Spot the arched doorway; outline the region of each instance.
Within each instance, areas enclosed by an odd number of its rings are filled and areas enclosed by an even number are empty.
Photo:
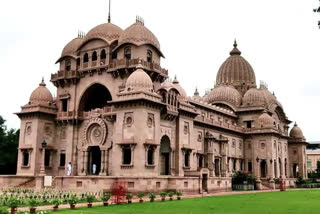
[[[160,160],[160,175],[170,175],[170,150],[171,152],[170,145],[170,141],[169,137],[165,135],[161,138],[160,147],[159,162]]]
[[[99,147],[100,146],[90,146],[88,149],[88,168],[87,166],[88,171],[87,174],[95,175],[99,175],[101,168],[101,151]],[[94,173],[94,164],[96,169]]]
[[[109,91],[106,87],[100,84],[96,83],[89,87],[84,93],[81,98],[79,106],[79,112],[83,112],[83,111],[87,112],[93,110],[97,108],[102,108],[106,106],[107,106],[108,101],[111,101],[112,99],[111,93]]]
[[[265,178],[267,174],[267,165],[266,160],[261,160],[260,165],[260,174],[261,178]]]

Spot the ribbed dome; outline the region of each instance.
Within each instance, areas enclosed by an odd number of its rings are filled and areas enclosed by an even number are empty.
[[[219,102],[226,102],[231,104],[235,106],[239,106],[241,103],[241,96],[240,94],[234,87],[230,86],[218,86],[209,92],[209,94],[205,96],[204,101],[210,104],[212,103]]]
[[[123,31],[121,28],[111,23],[105,23],[97,26],[90,30],[84,38],[84,41],[87,41],[94,38],[98,38],[103,40],[110,44],[115,40],[118,40],[120,36]]]
[[[141,23],[137,22],[126,29],[124,30],[119,39],[119,46],[126,43],[131,43],[136,45],[139,46],[146,44],[148,44],[154,46],[161,54],[160,48],[160,44],[158,40],[154,34],[147,28]]]
[[[216,86],[223,85],[231,85],[235,87],[237,89],[241,89],[245,91],[248,89],[246,88],[256,87],[256,80],[254,71],[250,64],[241,56],[240,57],[241,53],[237,48],[237,44],[235,41],[234,48],[230,53],[231,56],[222,64],[217,74],[216,81]]]
[[[245,94],[242,101],[244,107],[245,106],[263,106],[267,107],[274,103],[282,107],[280,103],[277,100],[275,96],[268,91],[268,89],[264,88],[256,89],[258,88],[250,88]]]
[[[257,128],[261,128],[260,127],[262,128],[264,127],[266,128],[275,127],[275,120],[266,112],[268,111],[264,111],[258,118],[258,123],[259,127]]]
[[[47,105],[51,102],[53,102],[53,98],[51,93],[50,92],[46,87],[46,85],[43,80],[42,81],[39,85],[39,87],[34,90],[31,95],[29,100],[30,104],[42,104]]]
[[[149,75],[143,70],[141,66],[138,66],[136,71],[133,72],[129,77],[126,82],[126,91],[135,91],[140,90],[153,91],[153,83]]]
[[[62,57],[69,55],[75,56],[76,54],[76,52],[80,45],[82,44],[83,40],[82,38],[75,38],[66,45],[63,50],[61,56]]]
[[[295,123],[293,128],[291,129],[290,133],[290,137],[297,139],[305,139],[302,131],[300,128],[301,127],[298,127],[296,123]]]

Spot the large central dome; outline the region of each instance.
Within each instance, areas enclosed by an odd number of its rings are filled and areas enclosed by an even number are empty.
[[[255,74],[250,64],[241,56],[241,52],[238,50],[236,41],[235,41],[233,50],[230,52],[230,56],[221,66],[217,74],[216,81],[216,86],[223,85],[231,85],[243,93],[247,90],[252,87],[256,87],[256,81]]]

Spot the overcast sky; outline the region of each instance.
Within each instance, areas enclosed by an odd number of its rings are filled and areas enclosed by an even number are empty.
[[[136,14],[142,16],[145,21],[145,25],[156,35],[160,42],[162,51],[166,58],[162,60],[162,67],[169,69],[169,74],[172,79],[176,74],[178,79],[187,92],[189,96],[193,95],[194,89],[198,87],[200,94],[204,94],[205,90],[213,87],[218,69],[223,62],[229,55],[235,37],[243,56],[251,64],[255,72],[258,83],[262,80],[268,83],[270,92],[274,91],[278,99],[282,104],[289,119],[298,123],[308,141],[320,140],[319,126],[320,94],[320,72],[319,68],[320,32],[317,26],[317,22],[320,16],[312,12],[313,8],[318,6],[318,0],[270,0],[266,1],[258,0],[174,0],[111,0],[111,18],[113,23],[124,29],[134,23]],[[0,97],[1,101],[0,113],[7,121],[8,128],[19,128],[20,123],[18,117],[12,113],[20,111],[20,107],[28,102],[30,94],[38,86],[43,76],[52,94],[56,94],[54,86],[49,82],[51,73],[57,72],[59,66],[54,64],[59,57],[64,46],[77,35],[78,30],[86,32],[97,25],[107,21],[108,0],[56,0],[52,1],[36,0],[11,0],[0,2]]]

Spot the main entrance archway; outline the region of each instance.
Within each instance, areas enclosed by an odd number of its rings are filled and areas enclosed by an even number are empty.
[[[100,146],[90,146],[88,149],[88,168],[87,166],[88,171],[87,174],[92,175],[99,175],[101,168],[101,151],[99,147]],[[94,169],[95,167],[95,171]]]
[[[159,162],[160,160],[160,175],[170,175],[170,150],[171,152],[170,145],[170,141],[169,137],[165,135],[161,138],[160,149]]]
[[[97,84],[94,84],[87,89],[82,96],[79,105],[79,112],[83,112],[83,111],[87,112],[93,110],[97,108],[101,108],[100,109],[106,106],[108,102],[112,100],[112,97],[110,91],[104,86],[100,84],[96,83]]]

